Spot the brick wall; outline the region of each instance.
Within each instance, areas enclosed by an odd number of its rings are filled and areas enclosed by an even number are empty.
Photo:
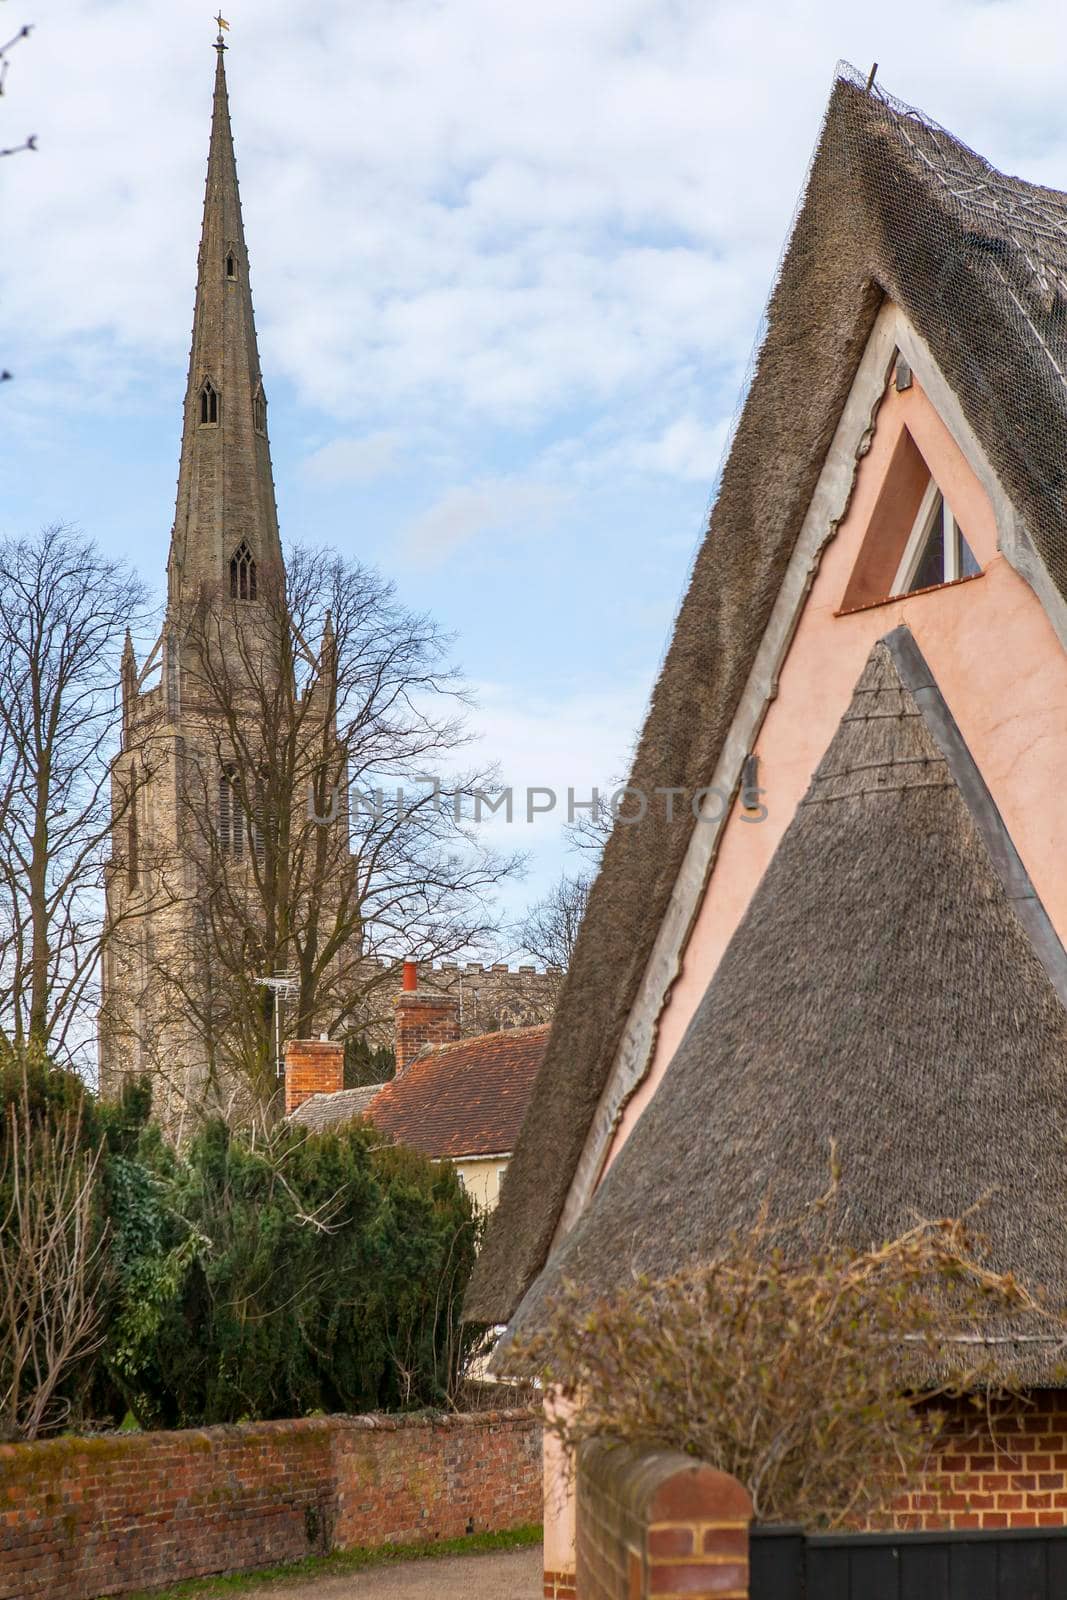
[[[440,1539],[540,1522],[542,1506],[540,1421],[523,1412],[498,1412],[431,1421],[420,1418],[328,1418],[0,1446],[0,1600],[86,1600],[209,1574],[247,1570],[334,1549]]]
[[[311,1096],[320,1093],[334,1093],[344,1087],[344,1042],[325,1040],[287,1040],[285,1048],[285,1112],[287,1116]]]
[[[460,1038],[459,1012],[456,1002],[450,995],[404,990],[397,999],[396,1014],[395,1045],[396,1075],[400,1076],[425,1045],[436,1045],[454,1042]]]
[[[1032,1391],[1025,1399],[991,1403],[991,1415],[964,1402],[951,1403],[948,1431],[920,1487],[905,1495],[886,1516],[871,1519],[869,1527],[888,1530],[963,1528],[1005,1529],[1064,1525],[1067,1521],[1067,1390]]]
[[[746,1490],[734,1479],[681,1454],[662,1452],[641,1453],[624,1446],[591,1441],[580,1449],[577,1472],[577,1560],[576,1593],[579,1600],[693,1600],[700,1596],[716,1596],[720,1600],[748,1600],[748,1528],[752,1504]],[[545,1595],[560,1593],[556,1574],[546,1574]]]

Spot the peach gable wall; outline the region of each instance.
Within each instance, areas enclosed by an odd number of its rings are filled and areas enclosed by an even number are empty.
[[[889,382],[870,449],[860,466],[851,505],[822,559],[755,747],[768,817],[759,824],[745,823],[735,809],[728,822],[685,952],[682,970],[660,1019],[651,1071],[628,1104],[608,1155],[609,1166],[651,1098],[850,700],[855,683],[874,643],[899,623],[907,623],[926,657],[1060,936],[1067,942],[1067,862],[1057,844],[1067,786],[1067,658],[1032,590],[998,553],[994,514],[983,489],[917,381],[902,394]],[[837,615],[894,447],[905,422],[932,470],[983,571],[981,578],[842,616]]]
[[[845,710],[873,644],[903,621],[912,630],[976,760],[1058,934],[1067,942],[1067,861],[1056,850],[1067,786],[1067,656],[1034,592],[997,550],[997,525],[987,495],[917,380],[901,395],[890,381],[879,407],[871,447],[859,466],[849,509],[826,547],[778,677],[778,688],[755,742],[768,817],[759,824],[744,821],[735,807],[728,820],[669,997],[660,1014],[649,1075],[629,1100],[609,1147],[605,1168],[618,1153],[651,1098]],[[887,467],[905,423],[933,471],[984,572],[977,580],[837,616]],[[574,1570],[574,1510],[570,1478],[550,1434],[545,1434],[545,1566],[556,1573]],[[887,306],[887,333],[917,343],[913,331]]]

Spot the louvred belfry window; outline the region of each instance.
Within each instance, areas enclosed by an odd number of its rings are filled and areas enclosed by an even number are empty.
[[[236,768],[228,764],[220,772],[218,790],[218,837],[220,853],[241,860],[244,855],[245,833],[245,820],[239,792]]]
[[[230,559],[230,598],[245,601],[254,601],[257,596],[257,584],[256,563],[247,542],[243,540]]]
[[[209,379],[205,379],[200,392],[200,426],[217,424],[219,419],[219,393]]]
[[[264,859],[266,851],[265,820],[266,780],[261,772],[255,780],[252,820],[252,843],[255,856],[260,862]]]

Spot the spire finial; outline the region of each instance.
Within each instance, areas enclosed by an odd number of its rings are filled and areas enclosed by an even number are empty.
[[[218,26],[218,33],[215,47],[220,50],[226,49],[227,47],[223,38],[223,31],[229,29],[229,23],[221,16],[221,9],[214,19]]]

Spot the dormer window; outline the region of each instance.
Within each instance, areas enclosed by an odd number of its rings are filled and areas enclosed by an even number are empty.
[[[230,561],[230,594],[232,599],[244,601],[255,601],[257,585],[256,565],[253,555],[246,541],[242,540]]]
[[[200,392],[200,426],[217,425],[219,418],[219,393],[209,379],[205,379]]]
[[[255,430],[259,433],[266,435],[266,401],[261,382],[257,387],[253,397],[253,421]]]
[[[236,276],[236,263],[234,253],[231,251],[227,253],[225,264],[226,275],[227,279],[234,279]]]
[[[895,596],[907,594],[977,575],[980,568],[961,530],[936,483],[931,478],[897,570],[892,592]]]
[[[883,452],[878,486],[867,514],[867,520],[838,614],[846,614],[981,576],[982,570],[972,546],[907,426],[900,427],[887,458]],[[918,392],[914,377],[910,388],[902,391],[905,403]],[[974,504],[961,489],[958,501],[967,508]]]

